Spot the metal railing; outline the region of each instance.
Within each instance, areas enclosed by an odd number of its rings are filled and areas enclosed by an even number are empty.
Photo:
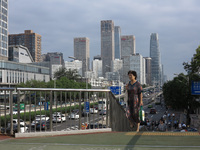
[[[43,88],[24,88],[10,89],[0,89],[6,91],[10,91],[9,100],[4,100],[4,104],[9,102],[9,109],[4,109],[4,116],[2,116],[0,111],[0,117],[4,118],[3,123],[0,120],[0,125],[2,128],[3,134],[10,134],[12,135],[17,132],[19,133],[32,132],[46,132],[59,131],[78,130],[100,128],[110,128],[114,131],[127,131],[128,127],[128,121],[125,114],[125,111],[111,92],[107,89],[65,89]],[[14,89],[17,93],[17,101],[14,101],[14,105],[12,100]],[[6,93],[4,98],[6,99]],[[6,108],[6,105],[2,105]],[[90,107],[87,106],[89,103]],[[61,116],[61,119],[58,117]]]

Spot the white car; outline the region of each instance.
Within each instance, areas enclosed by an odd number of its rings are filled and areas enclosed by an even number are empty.
[[[13,115],[14,115],[18,114],[18,110],[13,110]],[[20,113],[23,113],[25,111],[21,110],[20,109]]]
[[[20,120],[20,125],[25,126],[26,126],[26,124],[21,118]],[[13,119],[13,125],[17,125],[18,123],[18,119]],[[8,123],[8,126],[10,126],[10,123]]]
[[[49,119],[49,117],[44,115],[39,116],[41,115],[36,115],[35,119],[36,120],[32,121],[32,126],[33,126],[41,120],[45,120],[48,121]]]
[[[57,122],[55,121],[59,122],[66,121],[66,117],[62,114],[58,115],[53,115],[53,122]]]
[[[90,112],[91,114],[98,113],[98,108],[96,107],[92,108],[90,108]]]
[[[76,109],[72,111],[69,116],[69,119],[79,119],[79,111],[80,110]]]

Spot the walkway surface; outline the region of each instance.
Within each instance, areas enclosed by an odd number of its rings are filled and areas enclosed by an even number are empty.
[[[99,133],[72,135],[53,136],[49,137],[25,138],[14,138],[10,137],[8,138],[4,138],[4,140],[0,140],[0,149],[3,150],[62,150],[158,150],[162,149],[167,150],[200,150],[200,134],[197,132],[187,132],[183,133],[177,132],[122,132],[108,132],[106,133]]]

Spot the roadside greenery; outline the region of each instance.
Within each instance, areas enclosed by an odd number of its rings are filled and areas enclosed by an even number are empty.
[[[194,56],[192,61],[190,62],[184,62],[183,64],[184,68],[187,73],[186,75],[182,73],[181,73],[176,77],[174,77],[174,79],[163,84],[163,93],[166,105],[174,109],[179,110],[186,111],[187,115],[187,126],[188,124],[189,126],[190,122],[189,114],[194,113],[194,110],[199,107],[200,107],[200,103],[195,100],[198,98],[199,98],[199,96],[191,94],[191,85],[192,81],[200,81],[199,68],[200,70],[200,46],[196,49],[196,53]]]

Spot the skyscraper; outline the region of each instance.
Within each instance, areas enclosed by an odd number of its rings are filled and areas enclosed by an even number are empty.
[[[152,84],[157,85],[161,85],[161,78],[162,80],[161,73],[162,75],[161,68],[162,70],[161,63],[161,58],[160,54],[159,43],[158,34],[156,33],[152,33],[150,37],[150,56],[152,60],[151,63],[151,76]]]
[[[89,71],[90,58],[89,54],[90,54],[89,42],[89,38],[85,37],[77,37],[79,38],[74,38],[74,56],[77,60],[82,61],[83,65],[82,63],[82,73],[85,77],[86,75],[86,71]]]
[[[145,72],[146,76],[146,83],[147,85],[151,85],[152,84],[151,79],[151,58],[149,57],[144,57],[145,61],[145,66],[146,70],[145,68],[146,74]]]
[[[8,60],[8,41],[7,43],[8,39],[8,1],[6,0],[1,0],[0,3],[1,13],[0,22],[1,20],[0,27],[1,27],[0,30],[1,28],[0,37],[1,37],[0,40],[0,59],[3,60]]]
[[[17,34],[10,34],[9,37],[9,45],[21,45],[27,47],[31,54],[35,62],[40,62],[41,60],[41,35],[38,34],[33,32],[32,30],[25,30],[25,33]]]
[[[121,28],[119,26],[115,26],[114,34],[115,42],[115,59],[121,59]]]
[[[102,66],[102,71],[104,78],[106,72],[110,72],[111,70],[111,61],[115,60],[114,59],[115,54],[114,49],[114,22],[111,20],[103,20],[105,21],[101,21],[101,50]]]
[[[127,74],[130,69],[130,56],[134,55],[136,53],[135,46],[135,36],[131,35],[129,36],[121,36],[121,58],[123,61],[123,72],[121,76],[122,76],[122,81],[125,83],[127,83],[128,79]]]

